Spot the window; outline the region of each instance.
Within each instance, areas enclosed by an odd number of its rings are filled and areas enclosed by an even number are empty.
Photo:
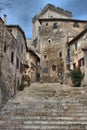
[[[53,24],[53,29],[54,29],[58,28],[58,24],[56,23]]]
[[[16,69],[19,69],[19,60],[20,59],[16,58]]]
[[[63,57],[62,56],[62,51],[60,51],[58,55],[59,58]]]
[[[6,53],[7,48],[5,43],[4,48],[4,52]]]
[[[73,27],[78,28],[79,28],[79,26],[78,22],[74,22]]]
[[[44,59],[48,58],[47,57],[46,53],[45,55],[44,53]]]
[[[73,68],[75,71],[76,67],[76,63],[73,63]]]
[[[37,43],[37,38],[33,40],[33,44],[36,49]]]
[[[48,26],[48,23],[46,23],[46,26]]]
[[[50,39],[48,39],[48,43],[51,44],[52,42],[52,40]]]
[[[14,54],[15,53],[11,52],[11,61],[12,65],[14,61]]]
[[[43,68],[43,73],[48,73],[48,68]]]
[[[53,65],[52,67],[52,71],[56,71],[56,65]]]
[[[78,67],[80,67],[84,66],[85,62],[84,64],[84,58],[81,58],[78,62]]]

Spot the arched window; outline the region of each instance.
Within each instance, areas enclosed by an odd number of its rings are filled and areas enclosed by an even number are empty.
[[[48,39],[48,43],[51,44],[52,42],[52,40],[50,39]]]

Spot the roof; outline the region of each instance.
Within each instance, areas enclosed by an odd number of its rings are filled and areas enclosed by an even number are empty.
[[[43,18],[41,19],[40,17],[39,21],[41,24],[44,20],[44,22],[47,21],[59,21],[72,22],[76,22],[87,23],[87,21],[85,20],[72,19],[68,19],[60,18],[52,18],[46,19],[48,18]]]
[[[33,24],[42,14],[44,14],[49,8],[59,13],[63,13],[65,15],[69,17],[72,17],[72,12],[68,11],[58,7],[55,7],[55,6],[51,4],[47,4],[41,11],[38,15],[35,16],[32,20]]]
[[[6,25],[9,29],[10,27],[13,28],[17,28],[22,32],[25,42],[26,50],[27,48],[27,44],[25,34],[21,27],[18,25]]]
[[[75,37],[69,42],[67,43],[70,44],[71,44],[78,40],[80,39],[78,38],[80,38],[87,32],[87,28],[85,29]]]

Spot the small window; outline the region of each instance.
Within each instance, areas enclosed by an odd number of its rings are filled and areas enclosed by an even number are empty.
[[[78,67],[80,67],[84,66],[85,62],[84,64],[84,58],[81,58],[78,62]]]
[[[48,73],[48,68],[43,68],[43,73]]]
[[[16,69],[19,69],[19,60],[20,59],[16,58]]]
[[[73,27],[78,28],[79,28],[79,26],[78,22],[74,22]]]
[[[53,29],[54,29],[58,28],[58,24],[56,23],[53,24]]]
[[[56,65],[53,65],[52,67],[52,71],[56,71]]]
[[[41,29],[41,26],[38,26],[38,30],[40,33]]]
[[[46,26],[48,26],[48,23],[46,23]]]
[[[7,48],[5,44],[4,47],[4,53],[6,53]]]
[[[52,40],[50,39],[48,39],[48,43],[51,44],[52,42]]]
[[[73,68],[75,71],[76,67],[76,63],[73,63]]]
[[[44,59],[48,58],[47,57],[46,53],[45,55],[44,53]]]
[[[61,58],[62,56],[62,52],[63,51],[59,52],[58,57]]]
[[[15,53],[11,52],[11,61],[12,65],[14,61],[14,54]]]

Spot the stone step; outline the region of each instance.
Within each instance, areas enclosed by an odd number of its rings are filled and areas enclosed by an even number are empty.
[[[87,93],[86,89],[80,88],[72,88],[62,85],[64,86],[62,86],[58,84],[37,84],[39,83],[31,85],[29,88],[25,88],[24,91],[19,92],[15,98],[16,99],[9,100],[9,101],[4,107],[1,112],[0,119],[0,130],[87,130],[87,103],[86,98],[87,96],[86,91]]]
[[[47,123],[43,124],[32,124],[34,123],[30,124],[21,124],[21,125],[17,123],[9,123],[2,126],[1,124],[0,129],[3,130],[3,129],[7,130],[5,129],[10,130],[14,130],[12,129],[17,130],[15,129],[21,130],[19,129],[28,130],[87,130],[86,127],[87,129],[87,125],[83,124],[72,124],[74,123],[70,124],[61,124],[63,123],[54,125],[52,124],[45,124]]]
[[[17,105],[15,104],[16,103],[7,105],[2,109],[2,110],[6,109],[4,110],[9,109],[13,109],[13,108],[17,109],[18,107],[18,109],[20,108],[23,109],[21,108],[26,109],[30,107],[32,106],[30,105],[34,106],[38,106],[39,105],[43,106],[47,106],[45,105],[49,106],[56,107],[54,106],[58,107],[62,105],[63,106],[68,106],[72,105],[74,107],[78,109],[79,108],[83,109],[87,109],[87,106],[84,104],[83,104],[73,101],[68,102],[65,98],[64,100],[62,100],[58,102],[54,100],[46,101],[45,100],[41,102],[36,101],[38,100],[33,101],[35,100],[31,100],[31,103],[30,101],[28,102],[20,102],[22,103]],[[38,104],[38,105],[37,105],[37,104]]]
[[[84,116],[79,117],[81,116],[75,116],[77,117],[73,116],[68,117],[70,116],[62,117],[64,116],[60,117],[55,116],[57,117],[53,116],[55,117],[49,116],[22,116],[24,115],[20,116],[16,115],[18,116],[12,116],[8,117],[8,115],[6,119],[5,117],[1,117],[2,121],[1,119],[0,122],[5,121],[6,121],[7,118],[11,121],[12,120],[13,121],[17,120],[18,121],[22,120],[35,121],[36,120],[41,121],[39,120],[44,121],[86,121],[87,120],[87,116],[82,117]]]

